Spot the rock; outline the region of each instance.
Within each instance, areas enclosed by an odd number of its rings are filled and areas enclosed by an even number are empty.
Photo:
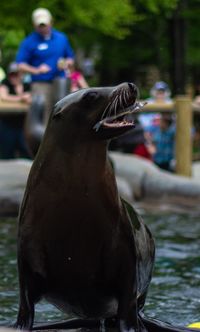
[[[17,216],[19,208],[24,192],[28,175],[29,173],[32,162],[28,160],[19,159],[15,160],[11,160],[7,161],[1,160],[0,165],[0,216]]]
[[[153,206],[158,207],[158,205],[164,204],[168,209],[168,204],[176,206],[182,205],[187,209],[190,207],[199,206],[200,192],[200,162],[195,162],[193,165],[193,178],[189,178],[175,175],[161,170],[151,162],[133,155],[124,154],[111,151],[110,156],[113,162],[119,191],[121,196],[131,202],[135,199],[145,203],[145,206]],[[0,216],[17,216],[18,214],[20,204],[22,200],[28,176],[32,163],[30,160],[16,159],[18,160],[0,161]]]
[[[119,176],[117,177],[116,178],[118,189],[122,198],[131,202],[134,200],[134,191],[132,187],[130,185],[127,180]]]
[[[200,196],[200,165],[197,172],[197,165],[196,167],[196,171],[199,175],[199,179],[196,174],[195,178],[191,178],[180,176],[161,170],[155,165],[151,162],[143,158],[132,155],[125,154],[114,152],[110,154],[114,164],[114,168],[117,176],[124,178],[134,190],[135,197],[138,199],[151,199],[157,200],[163,199],[167,200],[172,201],[173,199],[180,202],[183,200],[185,205],[187,201],[195,204],[199,202]]]
[[[192,172],[193,178],[200,182],[200,161],[195,161],[192,166]]]
[[[158,170],[156,166],[151,162],[143,158],[140,158],[133,155],[125,154],[117,152],[112,152],[111,151],[110,156],[114,164],[115,173],[118,178],[118,176],[125,179],[133,189],[135,198],[138,199],[144,197],[144,186],[143,188],[145,176],[151,175],[153,174],[157,174]]]

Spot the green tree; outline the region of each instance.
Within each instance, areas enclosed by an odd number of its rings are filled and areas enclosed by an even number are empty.
[[[102,1],[92,0],[85,1],[79,0],[74,1],[68,0],[47,0],[39,1],[31,0],[27,1],[21,0],[10,2],[2,0],[1,5],[0,18],[1,22],[0,33],[0,44],[3,54],[4,63],[8,62],[14,56],[20,42],[32,29],[31,15],[33,10],[38,7],[46,7],[52,12],[55,26],[68,34],[75,48],[79,45],[84,46],[84,42],[87,45],[96,43],[96,34],[110,35],[116,38],[124,38],[129,32],[129,28],[133,21],[136,20],[136,15],[134,12],[134,7],[132,7],[129,0],[120,1],[122,0],[100,0]]]
[[[0,17],[1,21],[0,36],[0,45],[3,55],[4,64],[14,58],[17,48],[20,42],[32,29],[31,14],[34,9],[38,7],[46,7],[52,12],[54,19],[54,26],[68,34],[75,51],[79,49],[83,50],[86,55],[90,54],[95,55],[100,80],[99,84],[114,83],[125,79],[133,80],[137,78],[149,65],[154,64],[158,65],[160,69],[164,74],[167,70],[170,62],[169,48],[170,42],[168,32],[168,21],[177,5],[177,0],[108,0],[90,0],[86,1],[80,0],[44,0],[40,1],[34,0],[30,0],[26,2],[23,0],[17,0],[10,2],[2,0],[1,5]]]

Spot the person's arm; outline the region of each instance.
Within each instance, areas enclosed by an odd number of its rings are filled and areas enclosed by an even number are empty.
[[[68,70],[68,68],[69,66],[74,64],[74,59],[70,58],[62,58],[58,60],[57,67],[61,70]]]
[[[11,95],[9,92],[8,88],[4,85],[0,85],[0,98],[2,101],[6,101],[17,102],[21,101],[21,96],[19,95]]]
[[[44,64],[39,65],[41,66],[35,67],[30,65],[27,63],[23,62],[18,64],[19,68],[20,71],[23,72],[29,73],[33,75],[35,75],[49,72],[51,69],[48,65]]]
[[[81,73],[78,79],[78,83],[80,88],[88,88],[89,86],[82,74]]]
[[[31,94],[27,92],[24,92],[18,95],[16,95],[10,94],[8,89],[6,85],[2,84],[1,86],[0,84],[0,98],[2,101],[15,102],[21,102],[30,103],[31,101]]]

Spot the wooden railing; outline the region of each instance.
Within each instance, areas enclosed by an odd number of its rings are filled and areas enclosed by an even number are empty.
[[[173,103],[163,104],[159,103],[155,104],[148,104],[144,107],[144,111],[150,112],[176,112],[176,153],[175,151],[176,159],[176,174],[182,175],[190,177],[192,174],[192,134],[193,116],[193,112],[199,112],[200,111],[199,107],[195,109],[189,97],[180,95],[175,97]]]
[[[1,101],[0,99],[0,115],[3,114],[14,114],[18,113],[27,112],[29,106],[25,103],[19,102],[15,102]]]
[[[186,96],[177,96],[172,103],[168,104],[162,103],[146,104],[141,112],[176,112],[177,115],[176,120],[176,173],[180,175],[191,176],[192,172],[192,124],[193,112],[200,114],[200,108],[193,106],[191,100]],[[0,115],[7,114],[9,113],[10,115],[18,113],[27,112],[28,110],[28,105],[24,103],[14,102],[6,102],[0,101]]]

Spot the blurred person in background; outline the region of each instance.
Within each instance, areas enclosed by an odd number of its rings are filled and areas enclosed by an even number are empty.
[[[0,66],[0,83],[6,76],[6,74],[3,68]],[[2,60],[2,53],[0,49],[0,63]]]
[[[16,57],[16,61],[19,65],[19,67],[22,72],[31,74],[32,83],[31,86],[32,95],[39,95],[43,94],[45,97],[45,107],[44,122],[46,125],[53,105],[59,98],[63,97],[68,92],[64,89],[66,88],[65,79],[66,75],[65,70],[68,66],[74,62],[74,53],[67,36],[63,33],[53,28],[52,23],[53,19],[49,10],[45,8],[38,8],[32,12],[32,20],[34,28],[34,31],[23,40],[20,46]],[[63,89],[62,97],[59,91],[54,91],[57,89]]]
[[[159,81],[154,84],[154,85],[150,91],[150,98],[147,99],[147,104],[151,104],[158,103],[162,104],[164,103],[171,104],[172,100],[170,96],[171,94],[168,84],[163,81]],[[147,132],[154,127],[155,127],[159,126],[160,120],[160,114],[156,112],[149,112],[147,113],[143,113],[139,115],[139,120],[145,131],[146,132]]]
[[[192,135],[193,143],[193,160],[200,160],[200,116],[199,112],[194,112],[193,115],[193,125],[194,123]],[[195,85],[194,96],[192,103],[192,106],[197,109],[199,110],[200,108],[200,83],[198,80]]]
[[[153,160],[155,164],[159,167],[164,170],[171,171],[173,171],[173,166],[175,151],[175,125],[171,115],[167,114],[162,114],[159,126],[156,127],[152,133],[151,139],[155,147],[155,152],[153,155]]]
[[[193,106],[199,108],[200,108],[200,82],[197,82],[195,86],[194,97],[193,102]]]
[[[10,159],[18,157],[26,158],[30,158],[30,156],[25,139],[24,130],[25,113],[24,112],[13,114],[5,114],[1,116],[0,123],[0,157],[3,159]],[[0,84],[0,99],[5,102],[22,102],[28,104],[32,103],[31,102],[30,86],[22,82],[22,76],[16,63],[11,63],[8,68],[7,76]],[[14,112],[14,106],[13,109]]]
[[[70,64],[69,63],[67,73],[68,71],[68,76],[70,83],[70,87],[69,91],[72,92],[74,92],[78,90],[83,88],[87,88],[88,86],[88,84],[82,73],[75,64]]]

